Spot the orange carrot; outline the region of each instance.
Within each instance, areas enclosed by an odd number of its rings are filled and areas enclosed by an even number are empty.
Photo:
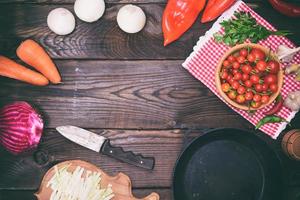
[[[48,84],[49,83],[48,79],[41,74],[25,67],[6,57],[0,55],[0,75],[3,76],[15,79],[29,83],[34,85],[43,86]]]
[[[17,54],[20,59],[40,72],[53,83],[57,84],[61,82],[61,78],[59,73],[55,65],[52,60],[43,48],[36,42],[30,39],[28,39],[23,42],[20,45],[17,50]]]

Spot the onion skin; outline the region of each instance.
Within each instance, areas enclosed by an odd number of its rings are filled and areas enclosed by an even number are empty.
[[[38,144],[42,135],[44,125],[43,121],[41,117],[31,105],[26,102],[22,101],[17,101],[19,102],[14,102],[7,105],[3,107],[0,111],[0,144],[9,152],[15,155],[17,155],[31,149],[35,148]]]

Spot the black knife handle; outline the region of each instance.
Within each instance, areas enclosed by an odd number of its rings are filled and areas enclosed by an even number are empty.
[[[114,147],[110,144],[110,140],[108,138],[103,144],[102,149],[101,147],[101,152],[106,155],[110,156],[114,158],[133,165],[143,168],[151,170],[155,167],[154,166],[155,161],[153,157],[144,157],[140,154],[135,154],[131,151],[124,151],[123,148],[119,147]]]

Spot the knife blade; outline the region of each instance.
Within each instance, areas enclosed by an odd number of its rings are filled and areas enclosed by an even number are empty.
[[[142,168],[152,170],[154,167],[154,163],[155,161],[153,157],[145,157],[140,154],[136,154],[131,151],[125,151],[120,147],[116,147],[112,146],[109,139],[107,138],[84,129],[75,126],[71,126],[60,126],[55,129],[66,138],[73,142],[85,147],[91,150],[95,151],[122,161]]]

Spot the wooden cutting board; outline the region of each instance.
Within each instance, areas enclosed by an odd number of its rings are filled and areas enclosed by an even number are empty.
[[[152,193],[146,197],[145,197],[141,199],[135,198],[132,194],[132,186],[131,181],[129,177],[123,173],[119,173],[115,176],[113,177],[108,175],[96,166],[87,162],[80,160],[69,160],[71,161],[66,161],[58,164],[56,165],[59,168],[70,165],[68,169],[68,171],[73,171],[75,170],[77,166],[79,166],[87,170],[96,172],[100,172],[102,178],[100,183],[102,187],[107,187],[108,183],[112,185],[112,189],[115,196],[111,199],[114,200],[159,200],[159,195],[156,193]],[[39,189],[35,195],[38,199],[39,200],[49,200],[51,195],[52,191],[50,187],[46,187],[47,184],[54,174],[55,173],[54,168],[55,166],[54,166],[45,174]]]

